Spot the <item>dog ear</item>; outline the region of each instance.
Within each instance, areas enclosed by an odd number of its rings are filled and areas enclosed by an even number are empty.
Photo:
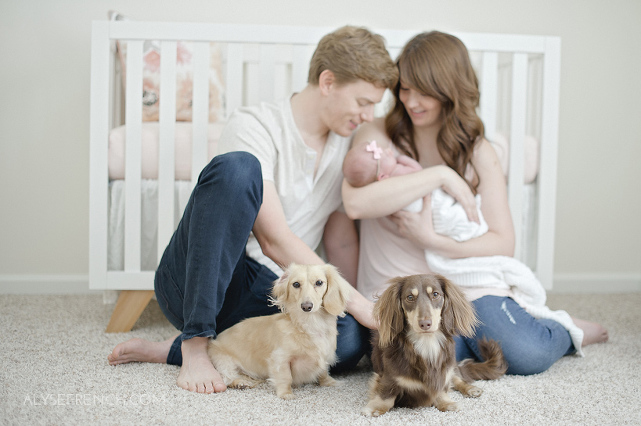
[[[287,298],[289,278],[291,274],[292,268],[296,267],[296,264],[292,263],[284,271],[280,278],[274,281],[270,301],[272,305],[278,307],[282,311]]]
[[[375,304],[373,312],[374,318],[378,324],[379,342],[379,347],[385,347],[390,345],[397,335],[404,331],[405,319],[400,298],[401,296],[401,291],[404,281],[404,277],[398,277],[390,280],[388,287],[378,299]]]
[[[445,328],[450,334],[459,334],[466,337],[472,337],[474,334],[474,329],[479,323],[474,308],[457,285],[453,283],[446,278],[440,275],[435,275],[440,283],[445,294],[444,306],[443,310],[446,312],[442,316]]]
[[[326,311],[332,315],[344,317],[347,303],[351,293],[354,289],[340,274],[334,266],[330,264],[325,264],[325,273],[328,287],[323,299],[323,305]]]

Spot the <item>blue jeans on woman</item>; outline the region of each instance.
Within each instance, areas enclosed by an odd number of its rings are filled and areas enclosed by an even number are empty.
[[[468,358],[482,360],[477,342],[484,337],[498,341],[501,346],[508,365],[507,374],[526,375],[541,373],[546,370],[555,362],[563,356],[576,352],[569,333],[559,322],[548,319],[535,319],[510,297],[484,296],[472,302],[475,308],[481,324],[476,328],[476,334],[471,338],[456,336],[456,356],[458,361]]]
[[[260,162],[248,152],[231,152],[214,158],[202,171],[185,209],[183,216],[162,257],[155,275],[155,292],[160,308],[168,319],[181,333],[172,344],[167,360],[167,364],[182,365],[181,342],[194,337],[216,337],[219,333],[246,318],[277,313],[277,308],[270,305],[268,297],[277,276],[268,268],[246,255],[245,246],[262,203],[263,185]],[[351,315],[338,319],[337,370],[353,368],[368,349],[369,331],[358,323]]]

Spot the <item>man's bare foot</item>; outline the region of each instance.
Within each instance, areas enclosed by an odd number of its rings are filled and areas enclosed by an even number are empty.
[[[175,337],[162,342],[152,342],[144,339],[134,338],[122,343],[118,344],[108,356],[109,365],[114,365],[123,364],[131,362],[141,362],[166,363],[168,354]]]
[[[194,337],[194,338],[183,341],[181,346],[183,361],[177,380],[177,385],[186,390],[201,393],[224,392],[226,388],[221,376],[214,367],[207,353],[208,337]]]
[[[600,343],[607,342],[609,337],[606,329],[602,326],[600,324],[584,320],[572,317],[572,319],[576,326],[582,329],[584,333],[584,337],[583,339],[582,346],[586,346],[595,343]]]

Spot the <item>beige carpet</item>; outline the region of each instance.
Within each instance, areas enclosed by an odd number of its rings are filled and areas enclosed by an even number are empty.
[[[232,390],[216,395],[198,395],[179,389],[175,384],[178,367],[156,364],[132,364],[112,367],[107,364],[106,356],[117,343],[132,337],[163,340],[176,333],[153,300],[131,333],[106,335],[103,331],[114,306],[103,305],[101,295],[0,295],[0,323],[3,338],[0,347],[0,424],[257,424],[337,424],[341,425],[425,423],[451,425],[507,424],[566,425],[604,425],[641,424],[641,293],[612,295],[549,295],[549,306],[554,309],[563,308],[575,316],[600,322],[608,328],[611,338],[609,343],[590,346],[585,349],[586,358],[565,357],[543,374],[528,377],[508,376],[493,382],[477,382],[484,392],[479,399],[466,399],[453,392],[453,398],[460,403],[460,412],[442,413],[433,408],[412,409],[396,409],[377,419],[369,419],[358,414],[366,401],[367,383],[371,373],[364,362],[357,371],[341,376],[342,384],[339,388],[321,388],[312,384],[294,390],[296,397],[293,401],[281,401],[267,384],[251,390]]]

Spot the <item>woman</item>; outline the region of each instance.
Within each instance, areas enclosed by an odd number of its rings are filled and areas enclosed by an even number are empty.
[[[395,105],[386,117],[363,126],[354,138],[352,149],[361,149],[362,144],[375,140],[384,148],[392,145],[401,153],[416,159],[424,169],[416,173],[384,180],[359,188],[343,183],[343,200],[348,217],[361,220],[361,241],[358,280],[358,288],[367,298],[373,298],[373,292],[394,276],[429,272],[424,251],[455,259],[496,255],[513,256],[515,241],[513,225],[508,205],[506,183],[496,154],[484,135],[483,124],[475,112],[479,102],[478,82],[465,47],[457,37],[438,32],[418,34],[404,48],[397,61],[400,75],[399,83],[395,89]],[[457,340],[457,358],[479,358],[476,340],[484,336],[500,341],[512,374],[534,374],[544,371],[561,357],[576,352],[568,331],[555,320],[535,319],[516,303],[509,288],[464,288],[469,300],[473,302],[481,323],[474,338]],[[482,199],[481,211],[489,230],[481,236],[461,242],[434,232],[429,194],[440,186],[464,206],[469,220],[479,222],[474,197],[477,193]],[[607,331],[598,324],[571,318],[584,333],[583,346],[607,340]],[[424,208],[419,214],[399,210],[418,197],[425,197]]]

